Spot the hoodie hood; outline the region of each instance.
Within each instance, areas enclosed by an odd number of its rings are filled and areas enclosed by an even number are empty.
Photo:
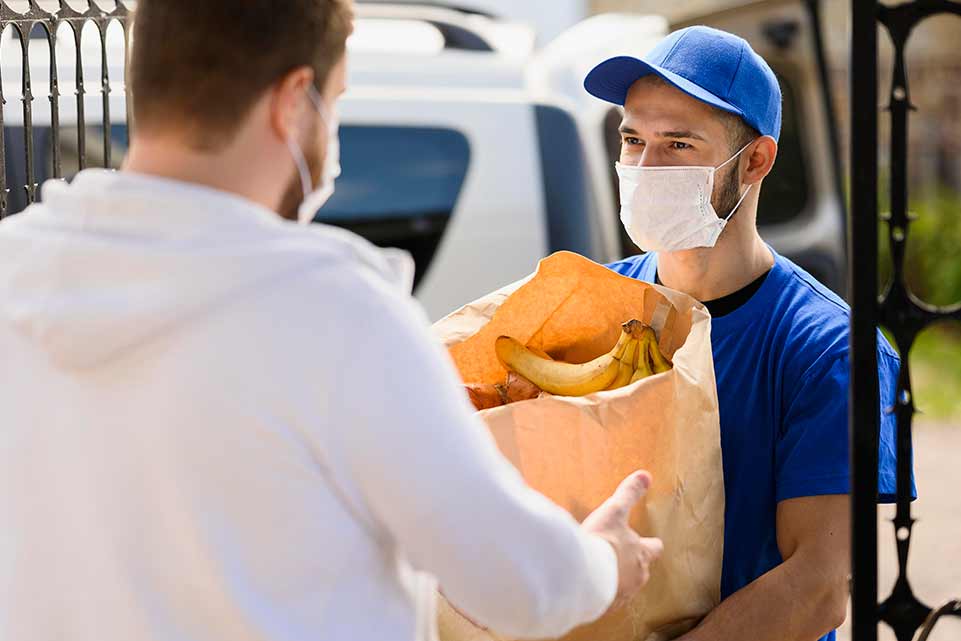
[[[43,186],[43,201],[0,223],[0,321],[41,347],[59,368],[92,368],[240,297],[285,278],[295,278],[304,271],[349,261],[361,264],[410,294],[414,265],[406,251],[378,249],[349,232],[320,225],[299,226],[254,203],[234,195],[186,183],[124,172],[89,170],[78,175],[72,184],[52,180]]]

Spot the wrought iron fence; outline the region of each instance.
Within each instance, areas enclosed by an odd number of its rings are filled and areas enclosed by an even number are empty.
[[[71,169],[84,169],[89,165],[91,153],[87,142],[92,133],[102,135],[102,154],[97,154],[98,166],[111,167],[114,162],[113,128],[119,115],[129,123],[129,104],[123,91],[112,84],[122,82],[126,61],[129,7],[119,0],[74,0],[0,0],[0,116],[0,218],[15,213],[36,200],[41,178],[65,178],[63,149],[66,143],[73,154]],[[7,108],[17,84],[22,111],[15,120]],[[119,24],[122,52],[107,44],[113,23]],[[118,91],[124,104],[123,114],[112,114],[111,108]],[[44,120],[42,127],[36,124],[36,114],[42,105]],[[95,89],[89,88],[94,70],[99,70]],[[42,133],[43,150],[37,150],[38,133]],[[88,106],[88,97],[98,101],[95,110]],[[20,82],[6,83],[19,72]],[[90,130],[90,115],[99,126]],[[41,168],[38,172],[38,152],[42,152]],[[69,142],[63,137],[65,129],[71,134]],[[86,32],[95,30],[95,38]],[[48,105],[42,103],[46,96]]]
[[[912,423],[915,411],[908,354],[917,335],[930,324],[945,319],[961,320],[961,303],[945,308],[928,305],[912,293],[905,280],[905,250],[912,217],[908,210],[908,115],[915,108],[911,103],[905,54],[911,32],[920,22],[934,15],[952,13],[961,16],[961,3],[950,0],[918,0],[890,6],[871,0],[852,0],[851,101],[852,138],[851,142],[852,212],[849,242],[851,260],[850,289],[852,300],[851,376],[852,514],[852,629],[854,641],[877,641],[879,622],[886,622],[899,641],[912,640],[919,629],[924,640],[942,615],[961,615],[961,602],[953,601],[935,610],[917,598],[908,579],[907,568],[914,522],[911,512]],[[877,326],[884,325],[891,333],[902,357],[895,407],[887,409],[897,417],[897,506],[894,521],[899,573],[892,593],[879,604],[877,529],[879,397],[876,356]],[[888,105],[891,121],[890,214],[885,212],[894,276],[882,297],[877,297],[878,251],[878,23],[885,28],[894,46],[895,62]]]

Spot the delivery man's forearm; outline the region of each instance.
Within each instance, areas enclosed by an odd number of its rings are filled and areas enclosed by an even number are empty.
[[[825,495],[790,499],[779,502],[777,510],[777,532],[778,546],[784,562],[725,600],[692,632],[682,637],[682,641],[738,641],[749,637],[753,641],[814,641],[842,624],[846,614],[848,591],[850,527],[849,522],[850,501],[847,495]]]
[[[815,580],[789,561],[762,576],[724,601],[693,631],[682,637],[679,641],[733,641],[749,638],[753,641],[814,641],[843,624],[848,593],[845,588]]]

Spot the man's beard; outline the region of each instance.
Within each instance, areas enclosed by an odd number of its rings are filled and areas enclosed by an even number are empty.
[[[278,214],[287,220],[298,221],[298,215],[299,209],[305,198],[300,174],[295,164],[292,177],[279,205]],[[315,189],[319,186],[322,174],[324,160],[319,147],[316,143],[318,130],[318,126],[315,122],[305,139],[314,143],[300,146],[305,157],[311,176],[311,188]]]
[[[717,215],[723,219],[727,219],[738,204],[741,198],[738,167],[735,164],[729,171],[722,184],[716,186],[712,204]]]

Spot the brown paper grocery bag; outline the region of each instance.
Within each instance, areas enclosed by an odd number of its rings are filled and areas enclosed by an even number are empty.
[[[500,383],[507,377],[492,347],[497,336],[509,335],[562,361],[583,362],[607,351],[616,341],[622,323],[634,317],[656,328],[662,351],[673,360],[674,369],[624,388],[579,398],[547,396],[480,412],[502,452],[518,468],[528,483],[581,520],[601,504],[627,475],[638,469],[649,469],[655,479],[644,504],[632,513],[631,524],[640,534],[664,538],[664,554],[653,569],[651,581],[630,604],[566,635],[566,641],[651,641],[673,638],[688,630],[720,601],[724,500],[717,399],[710,339],[710,318],[704,307],[686,295],[625,277],[576,254],[562,252],[543,259],[533,277],[470,304],[435,324],[435,333],[447,345],[465,382]],[[439,621],[441,641],[486,641],[503,639],[492,632],[476,628],[441,599]]]

